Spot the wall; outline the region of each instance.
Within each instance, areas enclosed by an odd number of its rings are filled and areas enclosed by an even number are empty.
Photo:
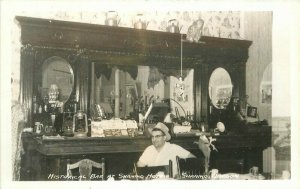
[[[254,106],[258,107],[260,119],[267,119],[270,125],[272,125],[272,147],[264,151],[264,171],[279,174],[284,170],[291,171],[291,109],[290,76],[290,39],[288,36],[290,29],[289,16],[282,17],[282,12],[260,12],[262,13],[244,12],[244,20],[245,38],[254,41],[249,52],[249,59],[247,63],[246,84],[246,92],[249,96],[249,103]],[[261,86],[263,82],[271,83],[272,87],[272,101],[270,104],[266,103],[262,103]],[[273,19],[277,22],[272,23]]]
[[[263,104],[261,101],[261,92],[260,85],[263,80],[264,72],[267,67],[272,64],[272,12],[244,12],[244,35],[245,39],[253,41],[253,43],[250,47],[249,52],[249,58],[246,65],[246,94],[249,95],[248,102],[250,104],[253,106],[258,107],[258,111],[260,120],[267,119],[270,124],[271,124],[272,111],[271,104]],[[270,81],[273,79],[269,77],[266,78]]]
[[[249,49],[249,58],[246,65],[246,94],[249,95],[248,102],[252,106],[258,107],[259,118],[268,120],[268,124],[272,124],[272,111],[271,104],[263,104],[262,102],[261,87],[260,89],[261,83],[265,80],[272,81],[271,75],[265,73],[268,68],[272,68],[272,12],[244,12],[244,37],[254,42]],[[263,152],[263,171],[268,172],[275,171],[274,148],[269,148]],[[249,120],[252,121],[257,121],[255,120]]]

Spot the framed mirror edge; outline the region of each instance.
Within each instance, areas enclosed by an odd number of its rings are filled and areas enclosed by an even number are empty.
[[[74,69],[70,63],[67,59],[60,56],[54,55],[50,56],[43,61],[42,68],[42,88],[41,95],[44,96],[45,91],[43,91],[51,86],[51,84],[55,84],[58,85],[59,90],[61,94],[59,95],[60,97],[58,100],[64,103],[66,103],[70,98],[74,90],[75,82],[75,80]],[[52,63],[53,66],[56,63],[63,63],[61,68],[64,70],[60,70],[60,68],[53,68],[52,72],[53,71],[62,75],[69,74],[72,76],[69,78],[65,78],[66,80],[60,76],[55,78],[55,82],[50,83],[50,84],[45,81],[46,80],[45,76],[48,68],[49,69]],[[63,83],[67,84],[68,80],[70,85],[69,87],[61,87],[62,83]],[[66,88],[70,89],[66,92]],[[47,91],[46,95],[48,93],[48,89]],[[45,88],[45,84],[47,85]],[[59,80],[60,82],[56,81]]]

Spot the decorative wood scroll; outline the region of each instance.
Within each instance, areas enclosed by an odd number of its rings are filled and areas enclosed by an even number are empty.
[[[117,27],[80,23],[52,20],[36,18],[22,17],[16,17],[22,27],[21,40],[23,45],[29,44],[46,48],[76,49],[82,51],[90,56],[93,61],[97,62],[119,64],[124,65],[141,65],[164,66],[179,68],[180,63],[180,43],[181,37],[179,33],[174,33],[146,30],[141,30],[130,28]],[[195,42],[183,41],[183,67],[191,68],[198,64],[217,63],[231,64],[245,62],[248,57],[248,48],[252,41],[227,39],[202,36],[199,42]],[[183,35],[184,40],[187,35]]]

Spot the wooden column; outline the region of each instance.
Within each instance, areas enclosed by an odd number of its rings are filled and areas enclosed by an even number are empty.
[[[92,109],[94,107],[96,94],[96,84],[95,69],[94,71],[95,67],[95,63],[93,61],[91,64],[91,89],[90,104],[90,108]]]
[[[96,103],[100,103],[101,101],[101,88],[102,82],[102,78],[101,76],[98,80],[96,77],[96,79],[95,83],[96,81],[95,88],[95,101]]]
[[[120,116],[120,111],[119,113],[120,107],[120,86],[119,73],[120,73],[119,69],[116,69],[115,74],[115,117],[119,118],[118,117]]]

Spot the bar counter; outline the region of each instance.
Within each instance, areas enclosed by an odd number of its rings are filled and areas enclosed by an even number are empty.
[[[107,168],[107,174],[118,172],[116,171],[126,172],[130,172],[132,169],[133,162],[138,160],[138,158],[147,146],[151,145],[151,139],[145,136],[125,137],[126,136],[114,137],[87,137],[77,138],[73,137],[47,138],[31,133],[23,133],[23,143],[25,151],[24,162],[23,180],[45,180],[48,173],[56,172],[63,174],[65,170],[66,159],[81,159],[85,157],[97,160],[101,160],[101,157],[105,157]],[[271,127],[265,127],[263,131],[236,133],[228,133],[224,135],[212,135],[206,132],[206,135],[211,136],[216,139],[213,143],[219,151],[217,153],[218,159],[225,158],[244,157],[246,164],[246,169],[255,164],[259,166],[262,171],[262,151],[271,145]],[[198,148],[198,146],[195,142],[200,138],[194,134],[183,134],[173,135],[170,142],[178,145],[192,152],[197,156],[203,155]]]

